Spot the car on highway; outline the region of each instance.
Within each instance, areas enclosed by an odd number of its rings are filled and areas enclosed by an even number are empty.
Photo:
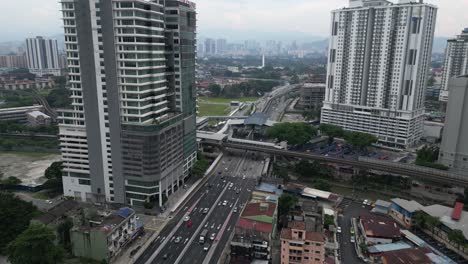
[[[186,222],[190,220],[190,216],[186,215],[188,216],[185,216],[183,220],[185,221],[183,222]]]
[[[236,189],[236,194],[239,194],[240,193],[240,189]]]
[[[209,208],[204,208],[203,211],[204,214],[207,214],[209,210]]]
[[[205,244],[203,248],[204,251],[208,251],[210,247],[210,244]]]
[[[174,244],[175,243],[177,244],[181,242],[182,238],[180,235],[179,237],[178,237],[174,240]]]
[[[242,178],[244,180],[246,177],[244,174]]]
[[[213,240],[215,239],[216,235],[216,233],[212,233],[210,236],[210,240],[214,241]]]
[[[350,241],[351,243],[355,243],[355,237],[353,236],[351,236]]]
[[[192,227],[193,226],[193,222],[192,221],[188,221],[187,223],[187,227]]]
[[[341,233],[342,232],[341,227],[338,226],[336,229],[337,233]]]
[[[168,259],[169,255],[170,254],[164,254],[163,257],[164,260]]]
[[[222,204],[224,206],[228,205],[227,204],[227,200],[224,200]]]
[[[236,213],[237,213],[237,207],[234,207],[233,212]]]

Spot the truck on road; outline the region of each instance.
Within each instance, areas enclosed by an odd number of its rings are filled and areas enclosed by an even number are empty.
[[[208,233],[208,229],[204,229],[201,233],[200,235],[199,242],[200,244],[204,244],[205,240],[206,237]]]

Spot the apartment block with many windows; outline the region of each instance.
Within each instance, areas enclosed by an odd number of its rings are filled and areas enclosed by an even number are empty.
[[[196,27],[195,4],[188,1],[166,0],[153,1],[135,0],[61,0],[62,4],[70,88],[72,101],[71,109],[61,110],[60,138],[64,169],[63,182],[65,195],[92,202],[111,202],[133,205],[141,205],[145,202],[153,202],[162,205],[162,201],[180,186],[189,174],[189,170],[196,158],[195,121],[195,33]]]
[[[307,231],[305,222],[293,222],[291,228],[283,228],[281,232],[281,264],[297,263],[300,264],[322,264],[325,260],[325,240],[324,235],[318,232]]]
[[[439,97],[439,100],[443,102],[448,102],[449,96],[449,78],[460,76],[468,73],[468,28],[466,28],[455,38],[450,39],[447,41],[447,45],[445,53],[445,58],[441,85],[441,89]]]
[[[350,0],[349,7],[332,11],[331,18],[331,30],[325,99],[321,119],[323,123],[338,125],[349,131],[354,131],[372,134],[378,137],[380,143],[394,147],[405,148],[413,145],[419,141],[423,131],[424,97],[428,71],[430,66],[433,39],[437,10],[435,6],[419,2],[400,0],[396,3],[384,0]]]

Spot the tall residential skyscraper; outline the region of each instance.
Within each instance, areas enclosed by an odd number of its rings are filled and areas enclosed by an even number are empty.
[[[214,39],[208,38],[206,39],[205,40],[205,46],[204,44],[205,50],[205,55],[214,55],[216,52],[216,41]]]
[[[450,90],[446,116],[445,124],[439,156],[439,162],[462,174],[463,175],[468,175],[468,92],[468,75],[455,77],[449,79],[448,84]]]
[[[141,205],[145,202],[155,202],[161,205],[164,199],[183,183],[196,159],[196,116],[195,65],[196,19],[195,4],[186,0],[161,0],[157,1],[135,0],[61,0],[62,5],[72,105],[72,109],[61,111],[60,137],[64,171],[63,180],[64,194],[84,201],[99,202],[112,202],[133,205]]]
[[[327,71],[327,86],[321,121],[324,123],[338,125],[349,131],[355,131],[369,133],[377,136],[380,143],[395,147],[404,148],[414,144],[421,138],[423,127],[424,98],[427,76],[431,61],[432,46],[437,10],[435,6],[416,1],[404,0],[394,3],[384,0],[350,0],[350,7],[332,11],[331,20],[331,33],[329,47],[329,61]]]
[[[47,39],[39,36],[35,38],[30,38],[26,39],[26,50],[28,67],[30,72],[39,76],[48,75],[60,76],[60,70],[58,52],[58,47],[57,40]]]
[[[225,39],[217,39],[216,42],[216,54],[222,54],[226,53],[227,49],[227,40]]]
[[[445,53],[444,69],[442,78],[441,89],[439,100],[443,102],[447,102],[449,95],[448,83],[450,78],[466,74],[468,74],[468,28],[465,28],[460,35],[455,38],[447,40],[447,47]]]

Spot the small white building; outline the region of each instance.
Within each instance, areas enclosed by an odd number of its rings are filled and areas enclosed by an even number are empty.
[[[40,111],[35,110],[35,111],[28,112],[27,115],[28,124],[31,126],[47,126],[51,124],[51,117],[47,115]]]

